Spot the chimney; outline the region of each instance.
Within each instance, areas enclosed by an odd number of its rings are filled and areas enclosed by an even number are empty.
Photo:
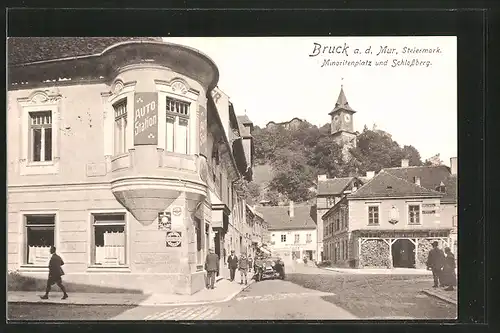
[[[318,175],[318,181],[323,181],[327,180],[327,175],[325,174],[323,175]]]
[[[457,175],[458,173],[458,168],[457,157],[453,157],[451,158],[450,159],[450,164],[451,174],[453,175]]]
[[[366,178],[371,179],[375,176],[375,171],[367,171],[366,174]]]
[[[409,160],[407,159],[402,159],[401,162],[401,167],[408,167],[409,165]]]
[[[414,177],[414,182],[415,184],[420,186],[420,177]]]
[[[294,203],[293,201],[289,201],[289,216],[290,218],[294,218]]]

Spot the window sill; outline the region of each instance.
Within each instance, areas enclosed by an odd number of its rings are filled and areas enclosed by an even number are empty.
[[[28,162],[26,166],[29,167],[36,167],[51,166],[55,165],[55,161],[35,161],[31,162]]]
[[[32,162],[22,161],[20,167],[20,175],[24,176],[25,175],[38,175],[59,174],[59,164],[57,159],[51,161],[37,162]]]
[[[97,265],[93,265],[88,267],[86,271],[89,272],[100,272],[107,273],[105,272],[122,273],[130,273],[131,269],[127,266],[107,266]]]
[[[19,272],[23,272],[38,273],[38,272],[43,273],[48,273],[49,271],[48,267],[46,266],[41,266],[26,264],[20,265]]]

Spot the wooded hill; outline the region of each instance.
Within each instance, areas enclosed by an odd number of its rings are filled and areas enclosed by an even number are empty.
[[[375,129],[370,130],[365,126],[364,131],[357,136],[357,148],[350,149],[351,158],[346,161],[342,160],[342,147],[335,143],[330,133],[330,123],[319,128],[304,121],[298,128],[288,129],[281,126],[270,128],[263,128],[255,127],[254,133],[256,169],[261,172],[266,169],[270,171],[269,181],[264,183],[260,182],[257,171],[254,181],[246,184],[247,198],[251,201],[270,200],[271,204],[291,200],[295,202],[304,202],[314,198],[318,174],[325,174],[330,177],[364,176],[367,171],[379,171],[383,168],[400,166],[401,159],[408,159],[411,166],[423,165],[420,154],[416,148],[410,145],[401,147],[388,133]]]

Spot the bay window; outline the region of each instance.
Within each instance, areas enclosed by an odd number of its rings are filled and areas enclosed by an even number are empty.
[[[123,154],[127,151],[126,147],[127,127],[127,98],[118,102],[113,105],[115,118],[114,131],[114,155],[118,155]]]
[[[182,154],[189,154],[189,113],[190,103],[168,97],[166,99],[166,138],[165,147],[166,151],[179,153]]]

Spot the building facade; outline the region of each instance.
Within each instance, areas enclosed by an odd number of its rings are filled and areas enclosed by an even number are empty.
[[[316,224],[314,220],[315,207],[308,205],[296,205],[292,202],[287,206],[274,206],[256,207],[256,210],[261,213],[264,219],[269,225],[270,243],[269,248],[273,254],[279,256],[285,260],[290,261],[296,259],[301,259],[305,257],[309,260],[315,260],[317,248],[317,235]]]
[[[9,58],[7,127],[8,201],[8,268],[30,276],[46,278],[49,246],[55,245],[65,262],[66,281],[70,283],[125,288],[129,286],[148,292],[191,294],[205,287],[204,258],[209,247],[229,246],[226,234],[245,220],[244,202],[233,190],[233,185],[248,175],[248,164],[241,141],[228,136],[229,128],[238,128],[235,116],[225,119],[226,110],[215,103],[212,93],[216,86],[219,74],[215,62],[197,50],[164,42],[156,38],[10,38],[8,46]],[[243,245],[241,238],[234,237],[232,246]]]
[[[346,195],[324,215],[323,219],[327,229],[324,240],[326,259],[336,266],[351,267],[394,267],[421,268],[425,267],[428,253],[434,240],[438,240],[442,246],[451,246],[453,241],[451,235],[453,220],[451,216],[442,213],[448,210],[447,204],[442,201],[446,195],[444,191],[432,190],[422,186],[418,176],[413,183],[394,175],[394,169],[383,170],[364,185],[351,194]],[[410,169],[402,167],[397,169]],[[422,176],[426,173],[420,172]]]
[[[318,244],[316,261],[320,262],[324,260],[324,250],[325,252],[323,241],[325,237],[331,235],[332,233],[323,222],[322,216],[327,212],[346,195],[356,189],[362,186],[363,182],[360,178],[356,177],[327,178],[327,175],[319,175],[318,177],[316,201],[317,213]]]

